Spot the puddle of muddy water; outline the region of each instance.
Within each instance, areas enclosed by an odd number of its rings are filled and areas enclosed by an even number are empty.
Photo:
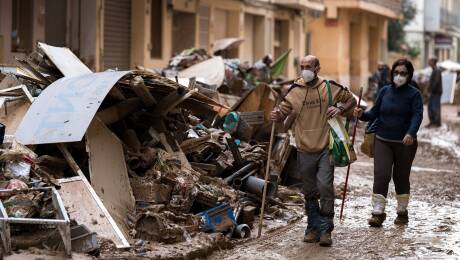
[[[261,239],[227,252],[215,255],[210,259],[344,259],[405,259],[409,258],[436,259],[447,259],[460,257],[460,218],[458,202],[446,203],[439,201],[428,203],[414,198],[409,207],[410,223],[405,227],[395,226],[393,222],[396,215],[395,211],[396,203],[394,198],[390,198],[387,210],[388,216],[382,228],[370,228],[366,222],[370,214],[370,205],[368,197],[360,196],[353,196],[348,203],[344,213],[346,218],[340,223],[336,215],[336,227],[333,234],[334,244],[331,248],[322,248],[315,244],[306,244],[301,241],[304,228],[306,224],[306,218],[291,228]],[[336,210],[340,204],[340,200],[336,200]]]
[[[443,127],[431,129],[423,128],[418,132],[418,140],[422,142],[426,142],[431,144],[432,146],[437,147],[443,148],[448,150],[458,157],[460,157],[460,151],[459,130],[455,127],[453,128],[443,123]]]
[[[362,259],[460,259],[460,180],[458,176],[460,165],[460,144],[458,128],[444,127],[437,129],[421,129],[419,136],[419,148],[412,168],[411,179],[411,200],[409,206],[409,224],[404,227],[396,226],[393,222],[396,217],[396,202],[392,180],[389,189],[387,211],[387,218],[382,228],[370,228],[367,223],[371,210],[370,199],[373,183],[373,160],[365,156],[358,151],[358,162],[352,165],[349,180],[349,190],[344,211],[344,220],[341,224],[338,218],[341,202],[340,198],[335,200],[335,229],[333,233],[334,245],[330,248],[322,248],[315,244],[307,244],[302,242],[303,234],[306,223],[306,218],[279,232],[275,231],[265,236],[261,239],[242,244],[231,250],[219,252],[211,256],[210,259]],[[336,168],[335,179],[336,190],[340,191],[345,180],[346,168]],[[361,141],[358,136],[357,150]]]
[[[361,257],[369,253],[368,251],[375,247],[383,249],[379,252],[374,253],[380,257],[391,258],[406,257],[439,258],[460,257],[460,211],[458,202],[444,203],[436,202],[430,203],[417,200],[412,200],[408,208],[410,221],[408,225],[404,227],[394,226],[393,221],[396,216],[395,210],[396,206],[395,199],[390,197],[388,201],[387,210],[387,219],[384,223],[383,228],[379,229],[369,228],[366,220],[370,213],[370,202],[369,198],[363,197],[354,197],[347,202],[347,207],[344,213],[346,217],[344,221],[340,223],[338,228],[340,237],[343,236],[345,241],[340,241],[340,244],[348,244],[347,248],[355,247],[363,250]],[[367,240],[359,241],[352,241],[347,235],[347,233],[358,233],[363,237],[367,237]],[[351,254],[341,249],[342,254]],[[352,256],[359,256],[361,253],[353,253]]]

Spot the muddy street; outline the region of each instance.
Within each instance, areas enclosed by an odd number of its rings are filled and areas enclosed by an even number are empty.
[[[0,259],[66,260],[70,259],[127,260],[321,259],[460,259],[460,0],[57,0],[0,0]]]
[[[335,200],[335,229],[333,233],[334,245],[329,248],[324,248],[316,244],[307,244],[302,241],[306,221],[305,217],[297,222],[271,233],[263,235],[261,239],[256,239],[237,245],[231,250],[223,250],[212,255],[211,259],[375,259],[392,258],[455,259],[460,257],[460,181],[458,177],[460,145],[458,137],[459,125],[450,124],[438,129],[422,129],[419,134],[419,147],[411,174],[411,201],[409,205],[409,224],[405,227],[395,226],[393,222],[396,216],[396,203],[393,184],[391,184],[387,209],[387,218],[382,228],[372,228],[366,223],[371,211],[370,196],[372,191],[373,169],[372,160],[362,154],[358,153],[358,161],[352,165],[352,169],[349,181],[349,191],[344,212],[344,222],[339,222],[340,199]],[[336,168],[335,185],[343,185],[346,172],[346,168]]]

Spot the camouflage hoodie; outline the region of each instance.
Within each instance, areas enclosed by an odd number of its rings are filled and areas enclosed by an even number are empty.
[[[318,77],[312,84],[306,84],[302,78],[297,79],[291,87],[284,99],[279,106],[281,112],[286,118],[293,110],[296,115],[296,119],[294,123],[294,130],[297,149],[303,152],[319,152],[324,150],[329,144],[329,126],[327,122],[328,119],[326,114],[328,107],[328,96],[326,82],[322,77]],[[331,80],[330,83],[333,105],[335,105],[340,102],[345,104],[350,98],[354,98],[350,91],[344,87]]]

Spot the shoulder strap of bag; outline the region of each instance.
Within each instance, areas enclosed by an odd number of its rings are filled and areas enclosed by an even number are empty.
[[[329,80],[325,80],[327,88],[328,98],[328,102],[329,106],[332,106],[333,104],[332,94],[331,89],[330,82]]]
[[[329,106],[332,106],[333,104],[332,92],[331,89],[330,82],[329,80],[325,80],[326,82],[328,97],[328,102]],[[345,128],[348,132],[349,128],[349,121],[350,121],[347,117],[345,125]]]

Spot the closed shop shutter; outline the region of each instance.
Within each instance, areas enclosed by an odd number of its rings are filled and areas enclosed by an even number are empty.
[[[131,0],[104,0],[104,48],[103,53],[104,69],[113,69],[118,68],[118,70],[126,70],[130,68],[131,24]]]

